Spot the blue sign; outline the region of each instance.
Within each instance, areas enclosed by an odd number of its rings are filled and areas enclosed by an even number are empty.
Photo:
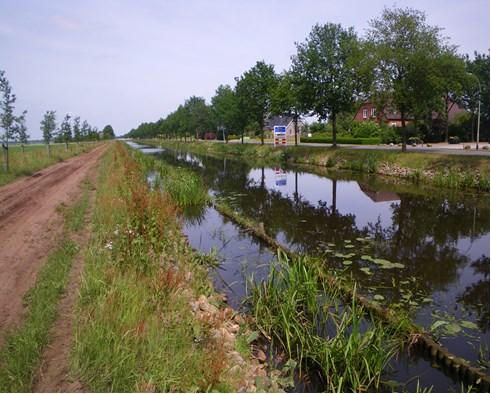
[[[274,126],[274,133],[277,134],[282,134],[286,133],[286,126]]]

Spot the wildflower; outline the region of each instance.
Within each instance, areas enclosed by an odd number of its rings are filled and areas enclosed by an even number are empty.
[[[105,246],[106,249],[111,250],[112,250],[113,246],[113,245],[112,241],[109,241]]]

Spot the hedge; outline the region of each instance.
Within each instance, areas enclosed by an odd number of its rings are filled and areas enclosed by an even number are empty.
[[[381,139],[377,137],[371,138],[337,137],[337,144],[347,144],[370,145],[376,145],[381,143]],[[314,143],[332,143],[332,137],[303,137],[299,140],[302,142],[309,143],[309,142]]]

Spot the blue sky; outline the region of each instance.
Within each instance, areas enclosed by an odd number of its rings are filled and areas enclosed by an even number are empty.
[[[49,109],[57,110],[59,121],[66,112],[80,116],[99,128],[111,123],[117,134],[123,134],[144,121],[154,121],[170,112],[191,95],[202,96],[209,100],[220,83],[233,85],[234,79],[260,60],[274,64],[277,72],[289,68],[291,55],[295,53],[295,42],[303,41],[315,23],[334,22],[353,27],[362,36],[369,20],[378,17],[385,5],[409,6],[426,12],[428,24],[441,26],[452,43],[458,45],[460,53],[487,52],[489,48],[489,0],[363,1],[338,0],[264,1],[144,1],[20,1],[0,0],[0,69],[5,70],[17,96],[17,113],[27,108],[29,132],[33,138],[40,138],[39,123],[44,112]]]

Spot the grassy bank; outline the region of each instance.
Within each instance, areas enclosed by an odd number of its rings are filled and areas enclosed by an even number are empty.
[[[207,276],[207,269],[210,259],[194,252],[181,234],[177,215],[178,205],[184,206],[191,203],[195,189],[182,184],[185,175],[165,176],[157,183],[147,181],[147,171],[164,172],[168,169],[156,165],[153,160],[116,143],[104,157],[98,182],[92,241],[89,247],[78,306],[73,357],[73,367],[92,391],[236,391],[250,388],[251,374],[249,360],[235,349],[243,328],[234,322],[233,310],[221,306],[220,296],[214,293]]]
[[[334,170],[346,170],[363,173],[369,173],[402,178],[417,183],[421,183],[451,189],[489,192],[489,157],[483,157],[450,155],[431,153],[405,153],[383,150],[358,150],[343,148],[334,149],[325,147],[310,147],[304,146],[280,148],[250,144],[231,144],[200,142],[187,143],[151,140],[144,140],[140,142],[156,145],[162,143],[172,148],[181,149],[200,154],[211,154],[219,157],[227,155],[233,156],[256,163],[260,161],[265,164],[276,165],[283,163],[316,165]]]
[[[0,167],[0,186],[8,183],[21,176],[31,175],[40,170],[51,165],[71,157],[90,150],[94,148],[96,144],[88,142],[83,142],[79,144],[75,143],[68,144],[68,150],[64,144],[53,144],[49,147],[51,152],[49,156],[47,146],[39,144],[26,145],[23,151],[20,145],[13,145],[9,146],[9,164],[10,170],[6,172]]]
[[[6,341],[0,352],[0,392],[25,392],[30,391],[35,371],[39,363],[42,351],[49,341],[49,331],[57,316],[57,306],[68,280],[69,273],[75,256],[78,252],[78,245],[70,239],[70,234],[81,229],[88,204],[88,190],[86,184],[84,192],[80,200],[70,207],[61,206],[59,210],[63,213],[65,220],[64,237],[57,249],[48,256],[47,260],[39,272],[35,285],[25,296],[25,302],[26,310],[23,322],[20,327],[7,334]]]

